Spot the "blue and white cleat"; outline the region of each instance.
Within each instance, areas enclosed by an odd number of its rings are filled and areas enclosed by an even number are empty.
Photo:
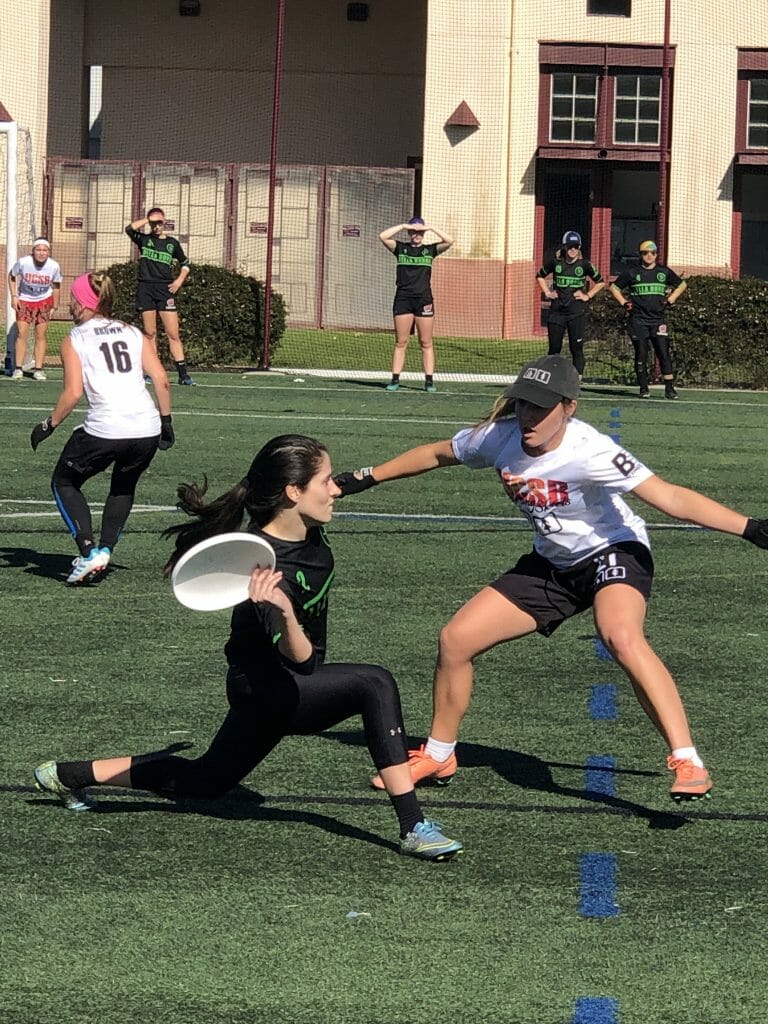
[[[66,584],[78,585],[90,580],[96,575],[106,569],[110,559],[110,553],[108,548],[98,548],[94,547],[87,557],[79,556],[72,562],[72,570],[66,580]]]
[[[463,844],[457,840],[450,839],[443,834],[441,825],[436,822],[426,820],[417,824],[400,842],[400,853],[426,860],[441,861],[451,859],[463,851]]]
[[[93,806],[80,791],[72,790],[62,784],[58,777],[56,761],[48,761],[34,769],[35,786],[39,791],[56,796],[66,809],[74,811],[84,811],[91,810]]]

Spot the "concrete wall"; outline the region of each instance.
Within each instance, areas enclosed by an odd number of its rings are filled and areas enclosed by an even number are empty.
[[[81,156],[81,129],[84,118],[80,85],[83,66],[103,65],[102,158],[208,161],[263,161],[268,158],[272,109],[276,3],[271,0],[201,0],[201,16],[180,18],[178,0],[135,0],[119,5],[110,0],[55,0],[63,40],[56,50],[56,73],[65,86],[52,102],[56,117],[51,134],[50,155]],[[420,155],[423,113],[426,0],[375,0],[365,24],[346,21],[346,0],[289,0],[286,6],[280,147],[282,162],[404,166],[408,157]]]
[[[35,231],[39,231],[42,206],[44,165],[47,152],[46,145],[48,117],[49,45],[49,0],[2,0],[2,21],[0,25],[0,101],[28,137],[19,139],[19,145],[26,154],[28,144],[31,157],[31,174],[34,184],[30,203]],[[27,233],[20,224],[20,242],[26,252],[29,246],[23,246]],[[22,166],[18,168],[19,177],[27,178],[27,168]]]

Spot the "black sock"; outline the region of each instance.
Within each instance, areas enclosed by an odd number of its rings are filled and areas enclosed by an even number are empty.
[[[75,536],[75,541],[82,557],[88,558],[95,545],[95,540],[91,537],[86,537],[80,534]]]
[[[414,790],[400,795],[388,795],[397,815],[400,827],[400,837],[404,838],[420,822],[425,819]]]
[[[188,376],[188,372],[185,360],[178,361],[174,361],[178,374],[180,380],[184,379]]]
[[[429,374],[425,374],[425,386],[429,386],[433,384],[433,375]]]
[[[71,762],[57,762],[56,768],[58,777],[62,784],[70,789],[81,789],[96,784],[91,761],[73,761]]]

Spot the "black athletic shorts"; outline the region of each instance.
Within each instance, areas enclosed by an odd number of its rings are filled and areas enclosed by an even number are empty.
[[[409,314],[418,317],[430,318],[434,317],[434,303],[431,295],[413,296],[397,292],[395,296],[393,307],[393,315],[396,316]]]
[[[628,333],[632,341],[647,341],[652,343],[657,338],[664,340],[669,340],[668,327],[665,321],[657,322],[649,322],[635,318],[631,318],[628,324]]]
[[[157,283],[140,281],[137,286],[136,301],[136,310],[144,311],[177,312],[175,296],[169,292],[168,287],[169,282],[161,282]]]
[[[76,428],[61,453],[55,474],[63,472],[67,476],[73,473],[87,479],[105,470],[114,463],[116,470],[126,474],[140,474],[149,466],[158,448],[159,436],[128,439],[110,439],[97,437],[86,432],[85,428]]]
[[[549,637],[563,622],[593,605],[596,592],[617,582],[627,585],[639,591],[647,602],[650,598],[654,569],[651,552],[643,543],[632,541],[610,546],[572,568],[564,570],[555,568],[549,561],[534,551],[522,556],[513,568],[489,585],[536,620],[538,633]]]

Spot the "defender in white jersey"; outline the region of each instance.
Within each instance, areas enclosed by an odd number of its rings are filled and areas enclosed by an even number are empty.
[[[664,481],[609,438],[574,418],[579,392],[578,373],[570,362],[555,354],[528,363],[485,420],[447,440],[414,448],[379,466],[335,477],[345,496],[379,483],[454,465],[495,469],[505,492],[535,530],[533,550],[464,605],[442,630],[434,682],[434,715],[427,745],[410,753],[413,778],[448,782],[458,767],[454,751],[459,727],[471,700],[474,658],[497,645],[536,632],[548,637],[563,621],[591,607],[598,635],[629,678],[639,702],[669,747],[668,767],[675,773],[670,795],[678,801],[708,796],[713,784],[694,746],[681,698],[669,670],[648,644],[643,628],[653,575],[653,562],[644,522],[621,497],[629,491],[655,509],[679,519],[741,537],[768,549],[768,519],[756,522],[694,491]]]
[[[62,343],[61,354],[64,371],[64,387],[52,414],[34,428],[30,439],[34,451],[73,410],[84,393],[89,406],[83,425],[75,430],[63,450],[52,476],[52,489],[57,506],[80,551],[67,580],[71,585],[89,581],[106,568],[131,510],[138,481],[158,450],[171,447],[175,439],[172,425],[170,391],[167,375],[149,341],[138,329],[110,317],[115,295],[112,280],[104,273],[93,272],[76,278],[72,286],[70,311],[76,326]],[[90,509],[81,489],[86,480],[112,466],[110,490],[103,509],[99,545],[95,542]],[[145,387],[144,374],[151,376],[157,403],[157,407]]]

